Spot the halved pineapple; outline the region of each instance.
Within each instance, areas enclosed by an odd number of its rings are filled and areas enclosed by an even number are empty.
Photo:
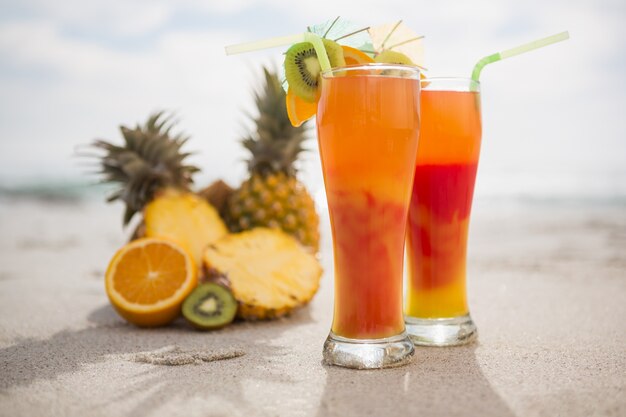
[[[208,247],[204,254],[204,263],[210,276],[225,276],[235,297],[239,303],[238,317],[249,320],[274,318],[286,315],[294,309],[304,305],[310,301],[317,291],[322,273],[321,265],[311,251],[305,248],[293,237],[279,230],[264,228],[256,228],[249,231],[229,235]]]
[[[173,132],[174,124],[171,116],[166,116],[162,111],[152,115],[145,124],[132,129],[121,125],[121,130],[124,140],[121,146],[102,140],[95,141],[93,147],[104,152],[99,158],[104,181],[119,185],[114,193],[109,197],[109,201],[122,200],[126,205],[123,225],[127,225],[136,214],[143,211],[144,218],[132,235],[131,241],[142,237],[164,237],[175,241],[186,249],[193,257],[195,264],[200,268],[202,261],[202,254],[207,245],[219,239],[229,232],[215,209],[204,199],[191,193],[192,175],[200,170],[196,167],[185,163],[186,158],[191,154],[180,150],[189,138],[185,134]]]
[[[163,237],[171,239],[186,247],[189,252],[193,257],[196,265],[201,266],[203,253],[208,245],[217,241],[229,232],[216,209],[204,199],[195,194],[188,192],[168,189],[155,196],[153,200],[144,207],[145,237]]]

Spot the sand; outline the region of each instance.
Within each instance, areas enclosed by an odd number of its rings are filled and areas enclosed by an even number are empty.
[[[476,416],[626,416],[626,206],[573,203],[567,205],[477,201],[470,235],[469,294],[471,310],[480,332],[478,344],[453,348],[418,348],[412,365],[383,371],[354,371],[321,365],[321,349],[332,319],[332,263],[327,228],[324,234],[322,261],[326,270],[320,291],[310,306],[283,320],[259,323],[239,323],[213,333],[193,331],[181,320],[164,329],[142,330],[125,323],[109,306],[103,287],[103,272],[113,251],[125,240],[120,227],[121,207],[94,202],[78,204],[0,199],[0,416]],[[172,367],[151,359],[179,354],[187,363]],[[234,352],[233,358],[214,362],[201,359]]]
[[[186,350],[177,345],[171,345],[151,351],[135,353],[126,357],[138,363],[146,363],[155,365],[174,366],[182,366],[192,364],[201,364],[204,362],[211,362],[232,359],[240,357],[246,354],[245,350],[233,348],[221,349],[204,349]]]

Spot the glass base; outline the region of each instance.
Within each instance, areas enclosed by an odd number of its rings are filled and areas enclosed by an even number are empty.
[[[415,345],[426,346],[453,346],[462,345],[474,341],[477,337],[477,329],[469,314],[449,319],[422,319],[409,316],[405,316],[406,330],[411,340]]]
[[[338,336],[331,331],[324,345],[323,354],[324,362],[329,365],[333,365],[356,369],[376,369],[400,366],[409,363],[412,359],[414,352],[414,348],[413,344],[405,332],[392,337],[379,339],[351,339]]]

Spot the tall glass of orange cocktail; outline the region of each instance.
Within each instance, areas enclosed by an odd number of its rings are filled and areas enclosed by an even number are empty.
[[[466,296],[466,260],[468,228],[481,142],[481,113],[479,83],[470,79],[460,78],[431,78],[422,82],[421,107],[422,121],[407,231],[407,248],[408,272],[405,308],[407,331],[415,344],[440,346],[461,344],[472,340],[476,334],[476,328],[470,317]]]
[[[334,69],[323,73],[317,116],[318,137],[333,238],[335,273],[335,303],[332,329],[324,347],[325,363],[356,368],[378,368],[404,364],[412,356],[414,349],[405,331],[402,307],[404,239],[415,166],[420,121],[419,110],[419,68],[399,65],[371,64]]]

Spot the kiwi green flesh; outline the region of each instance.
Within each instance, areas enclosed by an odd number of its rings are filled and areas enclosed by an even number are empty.
[[[183,316],[194,326],[201,329],[216,329],[224,326],[233,321],[237,310],[237,303],[232,294],[228,289],[218,284],[212,283],[200,284],[183,302],[182,310]]]
[[[290,89],[299,97],[308,102],[315,102],[317,98],[317,93],[320,80],[321,68],[316,53],[312,44],[308,42],[303,42],[292,45],[287,51],[284,64],[285,68],[285,75]],[[330,62],[331,67],[345,66],[345,61],[342,48],[336,43],[326,39],[322,39]]]

